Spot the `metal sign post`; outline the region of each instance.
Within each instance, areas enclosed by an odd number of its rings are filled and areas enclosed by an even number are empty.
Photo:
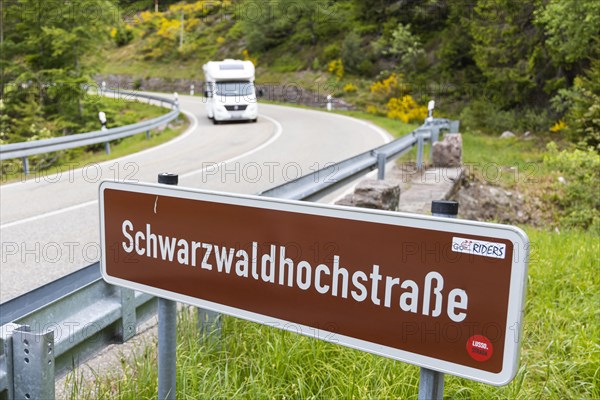
[[[420,368],[420,375],[418,399],[421,400],[439,400],[443,399],[444,385],[444,373],[424,368]],[[431,211],[433,216],[449,218],[456,218],[458,213],[458,203],[454,201],[437,200],[432,202],[432,207]]]
[[[158,399],[163,400],[175,400],[176,396],[176,344],[177,302],[160,297],[158,299]],[[158,177],[158,182],[161,184],[177,186],[178,182],[178,175],[162,173]]]

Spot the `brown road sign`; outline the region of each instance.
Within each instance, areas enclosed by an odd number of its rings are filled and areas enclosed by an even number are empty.
[[[515,227],[450,219],[211,192],[160,185],[104,182],[100,188],[100,205],[103,277],[108,282],[177,301],[270,325],[443,372],[495,385],[507,384],[517,372],[529,243],[525,234]]]

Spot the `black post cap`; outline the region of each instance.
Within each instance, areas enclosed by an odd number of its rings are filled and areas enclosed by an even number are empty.
[[[177,174],[167,173],[160,173],[158,176],[158,183],[170,185],[178,185],[178,176]]]
[[[432,214],[445,215],[456,216],[458,213],[458,208],[459,204],[455,201],[443,200],[433,200],[431,206],[431,210]]]

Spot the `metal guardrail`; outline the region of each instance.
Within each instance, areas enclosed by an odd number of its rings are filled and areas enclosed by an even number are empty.
[[[5,160],[17,158],[22,158],[24,166],[25,173],[28,174],[28,166],[27,157],[34,155],[70,149],[78,147],[101,143],[105,143],[144,132],[148,133],[150,130],[166,124],[179,116],[179,108],[178,101],[156,96],[132,92],[124,92],[109,90],[103,90],[102,95],[114,94],[122,99],[145,99],[158,102],[162,107],[164,103],[174,110],[159,117],[133,124],[114,128],[47,139],[9,144],[4,145],[0,145],[0,160]]]
[[[425,123],[414,131],[398,139],[374,149],[337,163],[329,165],[324,168],[281,185],[262,192],[257,195],[293,200],[300,200],[317,201],[345,183],[366,172],[378,168],[378,163],[383,158],[386,162],[398,157],[412,149],[415,144],[422,144],[418,147],[417,162],[417,167],[421,169],[423,162],[423,150],[422,143],[427,140],[433,142],[437,141],[441,130],[447,130],[453,133],[458,131],[460,122],[444,119],[428,119]]]
[[[135,335],[137,326],[155,315],[157,302],[155,298],[139,292],[107,284],[101,277],[98,262],[0,305],[0,399],[54,399],[55,378],[62,376],[109,344],[124,342]],[[419,150],[417,160],[422,159],[423,143],[426,139],[434,143],[442,129],[458,132],[458,121],[429,119],[426,123],[414,131],[387,144],[263,192],[258,195],[288,199],[316,199],[341,186],[351,179],[374,169],[408,151],[417,145]]]

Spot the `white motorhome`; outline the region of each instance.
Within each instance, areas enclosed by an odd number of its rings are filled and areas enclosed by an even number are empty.
[[[257,97],[254,85],[255,67],[251,61],[246,61],[227,59],[223,61],[211,61],[203,65],[205,84],[206,109],[208,117],[216,124],[223,121],[244,120],[256,122],[258,116]]]

